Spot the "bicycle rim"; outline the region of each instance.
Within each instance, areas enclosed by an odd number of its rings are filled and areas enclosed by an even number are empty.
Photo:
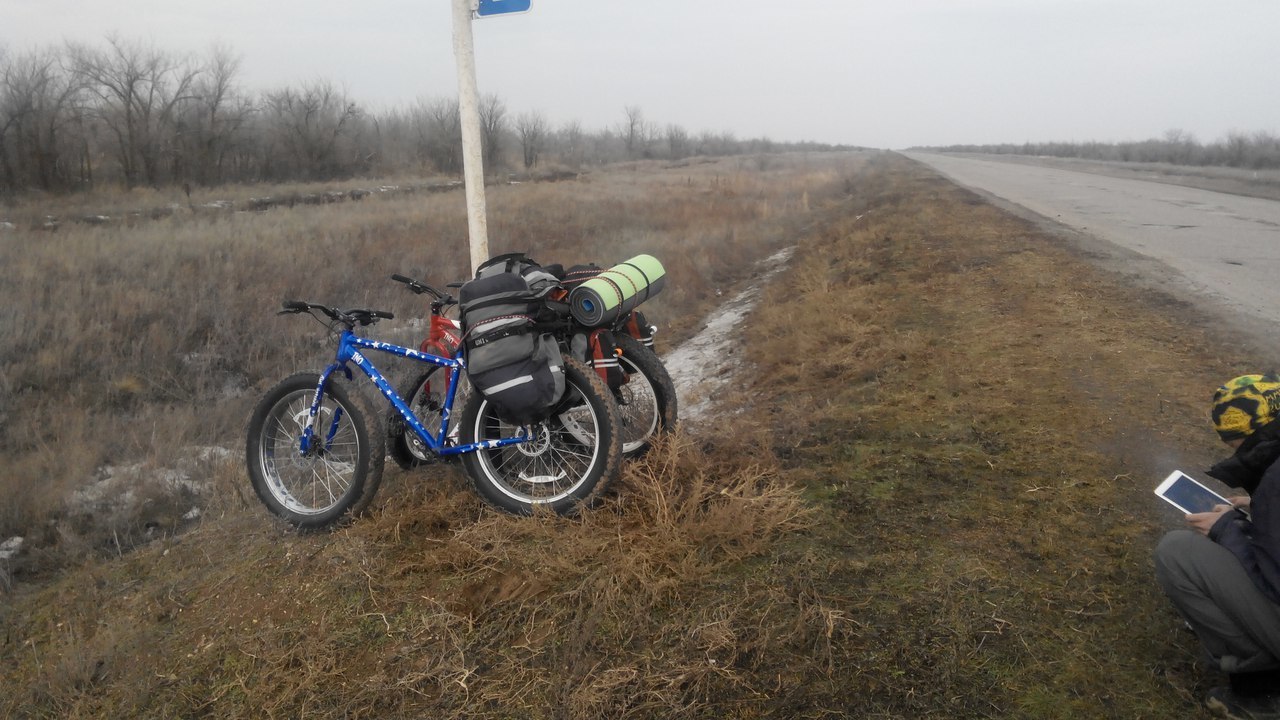
[[[594,409],[577,388],[569,387],[558,411],[545,421],[531,426],[532,439],[525,443],[476,452],[480,467],[497,491],[520,503],[534,505],[554,503],[571,496],[590,476],[592,470],[602,460],[599,439],[601,422]],[[521,429],[497,419],[487,399],[482,405],[477,417],[477,441],[515,436]]]
[[[433,371],[418,384],[412,396],[406,399],[411,409],[432,436],[438,435],[442,419],[441,412],[445,398],[444,385],[446,384],[447,372],[437,372]],[[431,462],[439,458],[411,429],[406,428],[405,433],[406,450],[420,463]]]
[[[659,407],[659,401],[652,382],[641,370],[624,356],[620,358],[620,363],[628,376],[628,381],[617,390],[620,419],[622,423],[623,452],[628,455],[645,446],[657,432],[662,422]]]
[[[300,440],[307,425],[310,405],[315,390],[299,389],[284,396],[273,406],[263,426],[260,461],[268,493],[285,508],[300,515],[316,515],[324,513],[343,503],[343,498],[350,492],[359,463],[360,444],[350,411],[326,391],[320,408],[319,435],[314,441],[322,446],[305,457],[300,453]]]

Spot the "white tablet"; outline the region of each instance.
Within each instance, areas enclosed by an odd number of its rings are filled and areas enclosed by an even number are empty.
[[[1208,512],[1218,505],[1231,505],[1229,501],[1182,472],[1174,470],[1155,490],[1155,494],[1185,513],[1197,513]]]

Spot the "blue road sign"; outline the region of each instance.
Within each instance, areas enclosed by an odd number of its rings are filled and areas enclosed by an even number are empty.
[[[531,0],[479,0],[478,7],[476,13],[479,18],[508,14],[528,12],[530,10]]]

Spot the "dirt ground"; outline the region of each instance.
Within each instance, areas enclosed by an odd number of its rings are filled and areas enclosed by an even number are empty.
[[[32,717],[920,718],[1206,718],[1199,701],[1217,681],[1151,577],[1151,549],[1181,519],[1150,493],[1173,467],[1195,472],[1222,454],[1206,418],[1215,385],[1236,374],[1270,368],[1267,357],[1214,314],[1140,282],[1125,259],[991,204],[898,155],[871,155],[844,178],[845,192],[796,225],[795,254],[739,331],[746,363],[733,382],[716,393],[716,421],[676,434],[628,470],[615,498],[579,520],[509,518],[483,509],[449,469],[430,468],[432,483],[391,471],[372,514],[338,533],[300,535],[267,523],[253,504],[126,556],[93,562],[41,587],[23,588],[4,599],[0,716]]]

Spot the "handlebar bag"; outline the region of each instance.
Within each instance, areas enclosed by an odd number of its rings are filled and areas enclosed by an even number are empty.
[[[459,293],[467,374],[472,383],[495,407],[500,418],[513,424],[524,425],[543,419],[564,393],[563,361],[553,335],[536,333],[533,320],[541,304],[541,298],[521,275],[514,272],[499,272],[472,280],[463,285]]]

